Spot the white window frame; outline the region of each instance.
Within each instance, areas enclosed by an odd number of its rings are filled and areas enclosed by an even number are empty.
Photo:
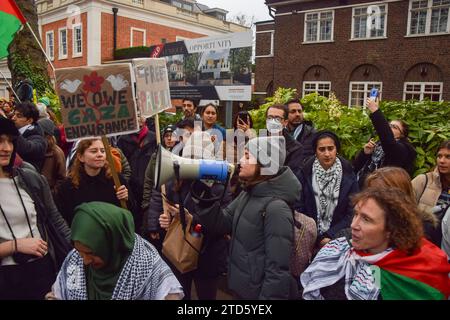
[[[353,107],[355,107],[351,104],[352,98],[352,87],[353,84],[364,84],[364,92],[363,103],[365,106],[365,101],[366,101],[370,94],[370,90],[372,89],[373,85],[379,85],[379,98],[381,101],[382,95],[382,91],[383,83],[379,81],[350,81],[349,86],[349,95],[348,106]],[[363,107],[361,106],[355,106],[357,107]]]
[[[352,41],[369,40],[386,39],[387,37],[387,31],[388,9],[388,4],[386,3],[381,3],[379,4],[374,4],[361,6],[353,7],[352,10],[351,33],[350,40]],[[361,9],[368,8],[373,5],[385,6],[385,10],[384,15],[385,15],[384,24],[384,28],[383,30],[384,32],[382,36],[377,36],[371,37],[370,34],[370,29],[366,27],[366,36],[364,37],[355,38],[354,36],[355,24],[355,10],[357,9]]]
[[[54,31],[52,30],[53,31],[48,31],[45,33],[46,45],[46,52],[51,61],[55,60],[54,59],[54,50],[55,42],[54,35]],[[50,49],[49,40],[49,35],[51,35],[52,41],[52,46]]]
[[[83,28],[82,24],[77,24],[72,26],[72,44],[73,42],[72,51],[72,57],[79,57],[83,56]],[[76,49],[77,48],[76,43],[77,42],[76,35],[76,29],[80,28],[80,37],[81,47],[80,45],[81,52],[77,52]]]
[[[409,94],[419,94],[420,96],[419,101],[425,100],[424,99],[424,94],[438,94],[434,92],[425,92],[425,86],[428,85],[438,85],[440,86],[439,97],[439,101],[443,101],[443,82],[405,82],[404,84],[403,97],[403,101],[406,101],[406,95]],[[407,92],[407,89],[406,91],[408,85],[421,85],[420,92],[412,91]]]
[[[334,42],[334,28],[335,14],[335,10],[319,10],[321,11],[308,12],[304,14],[304,31],[303,44],[317,43],[321,43]],[[320,14],[323,13],[327,13],[330,12],[332,13],[331,36],[331,39],[327,40],[320,40],[320,25],[322,20],[320,20]],[[307,38],[307,15],[317,14],[319,15],[319,19],[317,20],[318,24],[317,33],[317,40],[313,41],[308,41]]]
[[[408,13],[407,35],[407,37],[416,37],[425,36],[442,35],[449,34],[450,32],[450,5],[449,8],[449,14],[447,20],[447,25],[446,32],[440,32],[430,33],[431,25],[431,17],[433,8],[438,8],[436,7],[432,7],[433,0],[427,0],[428,2],[426,10],[427,10],[426,20],[425,27],[425,33],[416,34],[412,34],[411,31],[411,26],[412,6],[413,2],[417,1],[419,0],[410,0],[409,4]]]
[[[130,47],[133,47],[133,32],[139,32],[143,33],[143,44],[141,45],[145,46],[146,44],[146,29],[142,29],[133,27],[131,27],[130,32]]]
[[[315,88],[314,92],[318,93],[320,91],[329,91],[327,92],[331,93],[331,81],[303,81],[303,88],[302,92],[304,97],[306,94],[309,94],[313,92],[306,93],[306,84],[312,84],[316,87]],[[325,84],[329,85],[329,90],[319,90],[319,85],[321,84]],[[310,89],[307,90],[310,91]]]
[[[68,41],[67,43],[68,37],[67,28],[65,27],[58,29],[59,42],[58,45],[59,50],[58,51],[58,60],[65,59],[69,58],[68,57]],[[65,31],[65,38],[66,52],[64,55],[63,52],[62,39],[61,32],[64,31]]]
[[[259,58],[274,57],[274,30],[267,30],[263,31],[256,31],[256,34],[267,33],[271,33],[271,35],[270,54],[266,55],[263,55],[255,56],[255,58]]]

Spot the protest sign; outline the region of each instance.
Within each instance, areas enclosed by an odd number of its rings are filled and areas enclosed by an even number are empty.
[[[136,82],[136,87],[139,109],[142,116],[149,117],[169,108],[171,108],[171,100],[166,62],[164,58],[144,58],[140,59],[133,59],[133,64],[135,72]]]
[[[132,68],[130,63],[121,63],[112,65],[69,68],[56,70],[56,88],[61,104],[61,114],[65,132],[68,141],[103,136],[112,136],[130,133],[138,131],[138,125],[135,98],[132,85]]]

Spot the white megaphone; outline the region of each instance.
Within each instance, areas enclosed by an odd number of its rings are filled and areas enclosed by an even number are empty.
[[[190,179],[194,180],[205,179],[219,181],[226,181],[229,175],[230,178],[233,174],[235,169],[234,165],[226,161],[195,159],[191,159],[178,156],[165,149],[160,144],[158,151],[155,168],[155,188],[160,189],[161,185],[172,179],[176,178],[176,175],[174,166],[176,163],[179,167],[179,179]]]

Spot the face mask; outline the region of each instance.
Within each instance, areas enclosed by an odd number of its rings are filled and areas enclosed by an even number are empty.
[[[266,120],[266,127],[268,131],[272,134],[275,134],[280,132],[283,128],[283,126],[279,120],[273,119],[268,119],[270,120]]]

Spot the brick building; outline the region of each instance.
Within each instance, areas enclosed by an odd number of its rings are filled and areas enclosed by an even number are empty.
[[[381,98],[387,100],[423,99],[428,98],[435,100],[450,100],[450,21],[449,16],[450,0],[390,0],[384,1],[342,0],[265,0],[274,19],[256,23],[256,53],[255,94],[261,97],[269,95],[279,86],[296,88],[303,95],[316,91],[323,95],[328,95],[330,91],[334,92],[339,100],[345,104],[354,105],[362,105],[372,87],[379,87],[381,94]]]
[[[113,60],[115,19],[117,32],[116,43],[116,49],[138,46],[146,46],[192,38],[217,35],[232,32],[246,31],[245,27],[226,21],[226,11],[219,8],[209,8],[198,3],[194,0],[36,0],[37,11],[39,16],[39,27],[44,47],[51,58],[55,68],[59,68],[101,64],[108,61]]]

